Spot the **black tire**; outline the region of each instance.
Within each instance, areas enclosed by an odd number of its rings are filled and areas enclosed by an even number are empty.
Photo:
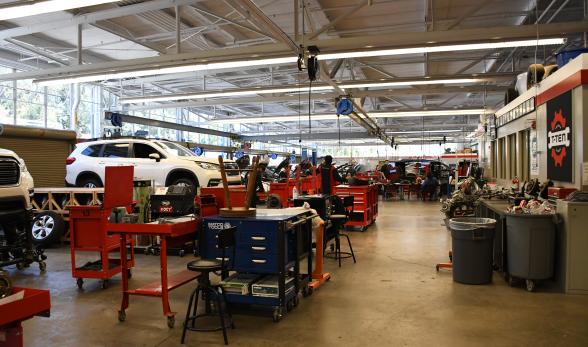
[[[33,218],[33,222],[30,233],[31,233],[31,238],[34,244],[46,247],[50,246],[55,243],[60,241],[65,229],[65,224],[62,216],[52,211],[43,211]]]
[[[175,178],[172,180],[170,185],[181,185],[192,186],[195,190],[198,186],[198,184],[194,179],[187,177],[177,177],[179,178]]]
[[[77,184],[75,184],[79,187],[91,188],[102,187],[102,183],[98,177],[87,175],[89,176],[84,176],[78,179]]]

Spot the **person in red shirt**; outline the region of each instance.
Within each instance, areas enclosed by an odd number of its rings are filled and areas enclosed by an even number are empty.
[[[340,184],[343,180],[336,168],[332,163],[333,158],[329,155],[324,157],[323,163],[319,167],[319,171],[321,179],[321,188],[322,194],[328,195],[332,195],[333,189],[336,185]]]

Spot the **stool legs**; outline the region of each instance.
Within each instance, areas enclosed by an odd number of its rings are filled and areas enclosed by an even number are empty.
[[[226,330],[227,326],[225,322],[225,314],[229,320],[230,325],[234,330],[234,326],[232,316],[229,311],[224,291],[220,288],[213,287],[207,278],[203,278],[199,283],[190,296],[190,297],[182,332],[181,343],[184,344],[187,330],[198,331],[217,331],[222,329],[225,346],[228,345],[228,339]],[[211,301],[215,301],[217,308],[217,312],[221,324],[220,327],[214,328],[198,328],[196,325],[196,319],[207,316],[212,316]],[[198,302],[201,296],[205,303],[205,313],[201,314],[197,314]]]
[[[191,321],[193,329],[195,325],[195,318],[190,318],[196,316],[197,309],[200,290],[200,286],[197,286],[192,292],[190,296],[189,303],[186,313],[185,322],[184,320],[181,342],[181,344],[184,344],[186,334],[188,327],[188,323]],[[193,307],[193,313],[190,317],[190,312]]]
[[[225,345],[228,345],[228,341],[226,329],[226,325],[225,324],[223,311],[222,304],[222,296],[217,295],[216,300],[218,307],[219,316],[223,334]]]
[[[354,263],[356,263],[356,260],[352,246],[349,236],[346,234],[341,234],[341,236],[344,236],[347,240],[350,250]]]

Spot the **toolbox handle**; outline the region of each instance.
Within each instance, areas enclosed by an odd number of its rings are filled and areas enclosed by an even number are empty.
[[[266,240],[266,237],[262,236],[252,236],[251,239],[255,241],[262,241]]]
[[[258,246],[252,246],[251,249],[255,251],[265,251],[266,249],[266,247]]]
[[[252,259],[252,262],[258,264],[265,264],[267,261],[268,260],[258,259]]]

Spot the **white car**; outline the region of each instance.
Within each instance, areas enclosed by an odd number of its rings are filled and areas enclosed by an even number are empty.
[[[103,187],[106,166],[134,166],[134,176],[138,179],[149,179],[154,181],[156,186],[185,185],[191,185],[197,187],[209,187],[221,184],[220,167],[217,160],[197,156],[187,148],[169,141],[144,139],[122,138],[118,139],[91,141],[79,143],[66,161],[67,167],[66,184],[70,186],[87,187]],[[240,184],[241,182],[237,164],[233,161],[227,159],[226,163],[228,184]]]
[[[14,152],[10,150],[0,148],[0,203],[6,207],[0,208],[0,216],[9,215],[13,212],[19,213],[23,211],[32,209],[31,201],[34,191],[34,181],[26,166],[24,161]]]

